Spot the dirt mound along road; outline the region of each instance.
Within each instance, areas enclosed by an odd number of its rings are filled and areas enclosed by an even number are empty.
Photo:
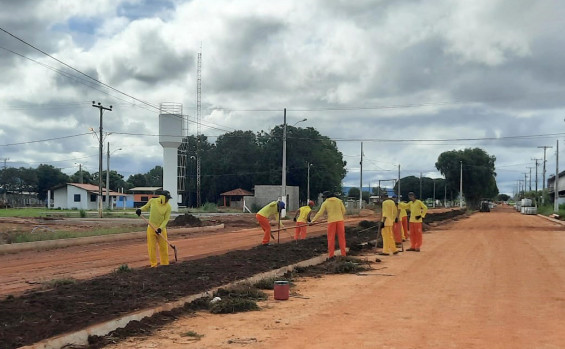
[[[174,264],[167,267],[137,269],[130,272],[116,273],[89,280],[64,284],[53,289],[41,292],[32,292],[19,297],[8,297],[0,303],[0,348],[12,348],[33,343],[60,334],[79,329],[135,311],[177,299],[190,294],[196,294],[215,287],[314,257],[327,252],[327,239],[322,236],[299,241],[265,247],[261,246],[246,250],[235,251],[222,255]],[[356,232],[350,230],[347,239],[349,244],[357,244],[377,237],[371,232]]]
[[[190,214],[186,213],[187,214],[180,215],[176,217],[175,218],[172,222],[169,222],[168,226],[174,227],[183,226],[198,227],[202,226],[202,221],[198,218]]]
[[[133,338],[111,345],[107,349],[170,348],[264,348],[273,349],[302,348],[315,349],[404,348],[408,349],[451,348],[474,349],[557,349],[565,347],[565,228],[535,216],[528,216],[498,207],[489,213],[477,213],[463,220],[443,225],[431,235],[425,236],[421,253],[406,252],[394,257],[385,257],[375,268],[387,268],[365,273],[390,275],[344,275],[298,280],[293,291],[301,296],[282,302],[273,300],[272,296],[262,305],[263,311],[222,316],[200,313],[194,317],[183,317],[149,336]],[[181,336],[189,330],[202,336],[195,344]]]

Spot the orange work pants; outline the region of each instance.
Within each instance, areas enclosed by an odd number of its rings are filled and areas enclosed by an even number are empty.
[[[270,240],[271,228],[268,218],[258,214],[256,214],[256,218],[262,228],[264,232],[264,236],[262,242],[263,245],[268,244]]]
[[[335,236],[337,232],[339,245],[341,253],[341,256],[346,256],[346,247],[345,232],[344,221],[337,221],[335,222],[328,223],[327,231],[328,251],[328,255],[330,258],[334,256],[335,250]]]
[[[420,248],[422,244],[422,223],[420,222],[410,222],[410,238],[411,248],[414,249],[420,249]]]
[[[394,239],[395,243],[401,243],[403,239],[402,234],[402,229],[401,222],[395,222],[392,227]]]
[[[410,235],[409,236],[408,225],[408,218],[409,217],[405,216],[403,217],[401,223],[402,221],[403,235],[403,239],[408,239]]]
[[[306,238],[307,230],[308,223],[304,222],[296,222],[296,225],[294,239],[297,240],[300,238],[300,239],[304,239]]]

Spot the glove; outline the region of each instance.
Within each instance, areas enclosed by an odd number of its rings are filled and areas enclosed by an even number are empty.
[[[419,220],[423,217],[419,215],[414,217],[417,218],[415,219]]]
[[[293,220],[295,223],[297,221],[296,217],[294,217]]]
[[[158,235],[160,235],[162,231],[161,228],[157,228],[156,233]]]
[[[136,209],[135,213],[139,216],[141,216],[142,211],[140,210],[142,209],[137,208],[139,209]]]
[[[308,223],[311,223],[311,219],[309,216],[307,219]]]
[[[395,218],[395,223],[398,223],[398,218]]]

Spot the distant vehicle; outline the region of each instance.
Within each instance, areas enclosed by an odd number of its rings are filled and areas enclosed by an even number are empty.
[[[480,203],[479,211],[482,212],[490,212],[490,211],[493,206],[490,201],[491,200],[487,200],[483,199]]]

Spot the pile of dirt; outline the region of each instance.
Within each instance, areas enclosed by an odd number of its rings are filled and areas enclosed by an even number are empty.
[[[439,212],[431,214],[431,213],[427,215],[424,219],[424,222],[428,224],[430,223],[442,221],[450,219],[453,219],[463,215],[467,212],[466,209],[451,209],[453,210],[443,212]]]
[[[170,227],[200,227],[203,225],[201,220],[198,218],[190,214],[186,213],[187,214],[180,215],[176,217],[173,221],[168,223],[169,228]]]

